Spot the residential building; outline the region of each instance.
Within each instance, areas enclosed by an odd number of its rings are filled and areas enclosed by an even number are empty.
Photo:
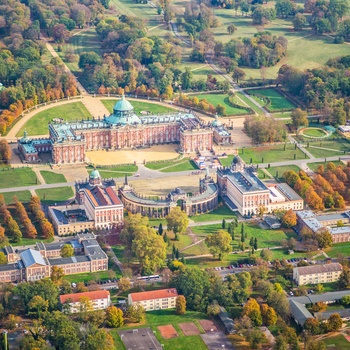
[[[236,155],[233,159],[230,167],[225,167],[217,170],[217,178],[220,194],[223,198],[228,206],[233,210],[237,210],[241,215],[246,216],[257,214],[261,210],[268,212],[272,212],[275,210],[303,210],[303,199],[291,188],[285,183],[265,185],[257,176],[254,166],[247,166],[241,158]]]
[[[102,310],[108,308],[111,304],[110,295],[109,291],[103,290],[98,290],[96,291],[86,292],[60,295],[59,299],[62,310],[67,313],[75,313],[82,312],[84,307],[86,307],[85,301],[87,300],[91,302],[91,309],[85,310],[84,311],[89,311]],[[83,299],[84,301],[84,305],[82,305]]]
[[[108,258],[106,254],[99,245],[93,232],[85,234],[78,234],[76,238],[66,242],[56,242],[50,243],[36,242],[36,249],[26,249],[22,251],[19,250],[15,252],[11,246],[2,248],[3,252],[7,256],[8,264],[0,266],[0,282],[11,282],[34,281],[51,276],[52,266],[56,266],[62,268],[65,275],[81,273],[105,271],[108,270]],[[61,249],[65,244],[70,244],[74,249],[75,255],[71,257],[61,258]]]
[[[337,282],[342,272],[342,266],[338,263],[327,263],[322,265],[314,265],[298,267],[293,268],[293,278],[295,282],[299,285],[313,284]]]
[[[146,312],[147,311],[163,309],[175,308],[176,304],[176,300],[178,296],[177,290],[174,288],[167,289],[157,290],[152,291],[133,293],[128,294],[128,304],[131,305],[138,304],[143,306]]]
[[[324,227],[328,229],[332,236],[333,243],[341,243],[350,241],[350,225],[346,225],[350,223],[350,213],[349,211],[341,213],[329,214],[317,215],[310,210],[306,210],[297,212],[297,227],[300,233],[303,228],[309,228],[312,232],[316,232]],[[339,227],[333,227],[330,225],[337,225],[338,221],[347,226]]]

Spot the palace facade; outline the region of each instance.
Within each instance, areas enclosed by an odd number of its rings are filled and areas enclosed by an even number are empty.
[[[142,148],[160,144],[179,143],[179,152],[188,153],[194,153],[212,149],[214,141],[219,144],[231,144],[231,135],[217,119],[211,123],[204,123],[191,112],[187,113],[179,112],[171,114],[137,116],[131,103],[123,97],[117,102],[111,115],[103,118],[66,123],[62,121],[50,123],[49,128],[50,137],[46,139],[32,139],[25,136],[18,141],[18,150],[23,162],[40,162],[39,154],[43,152],[51,152],[52,164],[66,164],[85,163],[85,151],[104,149],[110,150]]]

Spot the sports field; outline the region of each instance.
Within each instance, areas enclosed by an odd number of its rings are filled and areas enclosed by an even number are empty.
[[[91,115],[83,104],[82,102],[73,102],[75,103],[66,104],[50,108],[39,113],[32,117],[20,130],[15,136],[19,137],[23,136],[24,131],[26,130],[29,136],[48,135],[48,125],[51,120],[55,118],[61,118],[65,121],[73,121],[77,120],[86,119],[91,116]]]

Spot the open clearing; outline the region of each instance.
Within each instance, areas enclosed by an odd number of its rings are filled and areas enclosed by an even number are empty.
[[[230,104],[229,97],[227,94],[199,94],[195,96],[200,100],[205,99],[215,107],[219,104],[220,104],[226,108],[225,115],[224,113],[225,116],[236,115],[240,115],[249,114],[249,111],[246,109],[241,109],[234,107]]]
[[[271,102],[267,107],[271,112],[282,110],[295,108],[294,104],[288,100],[276,90],[271,88],[267,89],[247,90],[248,93],[252,94],[257,95],[261,95],[268,98]],[[259,104],[265,105],[264,104],[256,95],[255,97],[255,98]]]
[[[179,323],[179,326],[185,336],[197,335],[201,333],[200,332],[197,327],[193,322],[189,322],[187,323]]]
[[[153,146],[149,148],[134,150],[128,150],[108,151],[102,150],[85,152],[89,163],[96,165],[115,165],[122,164],[143,163],[144,161],[149,162],[161,160],[175,159],[179,155],[176,151],[177,145],[172,144],[163,145]]]
[[[165,113],[172,113],[176,112],[176,109],[158,104],[147,102],[140,101],[130,100],[130,102],[134,108],[134,110],[135,114],[139,115],[141,111],[146,111],[151,113],[149,114],[155,115],[160,113],[164,114]],[[112,114],[114,105],[120,100],[118,99],[115,100],[111,99],[102,99],[101,101],[108,110],[109,110]]]
[[[51,120],[55,118],[61,118],[65,121],[71,122],[77,120],[86,119],[91,116],[91,115],[83,104],[82,102],[75,102],[50,108],[44,111],[40,112],[31,118],[20,130],[15,136],[19,137],[23,136],[24,131],[26,130],[29,136],[48,135],[48,125]]]

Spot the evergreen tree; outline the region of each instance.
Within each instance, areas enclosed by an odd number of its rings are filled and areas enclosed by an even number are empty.
[[[244,223],[242,223],[241,228],[241,234],[244,235]]]
[[[162,223],[160,223],[158,229],[158,234],[161,235],[163,234],[163,228]]]
[[[245,242],[245,238],[244,233],[245,232],[241,233],[241,242],[244,243]]]
[[[256,237],[254,240],[254,249],[257,250],[258,248],[258,241]]]
[[[222,221],[222,229],[225,229],[226,227],[226,222],[224,218]]]
[[[174,255],[176,252],[176,248],[174,243],[172,246],[172,251]]]
[[[255,254],[255,250],[253,246],[251,249],[251,254],[254,255]]]
[[[254,239],[255,238],[251,237],[249,244],[252,248],[254,245]]]
[[[181,261],[185,266],[185,260],[184,256],[182,256]]]
[[[176,259],[179,259],[179,250],[177,247],[175,254]]]

